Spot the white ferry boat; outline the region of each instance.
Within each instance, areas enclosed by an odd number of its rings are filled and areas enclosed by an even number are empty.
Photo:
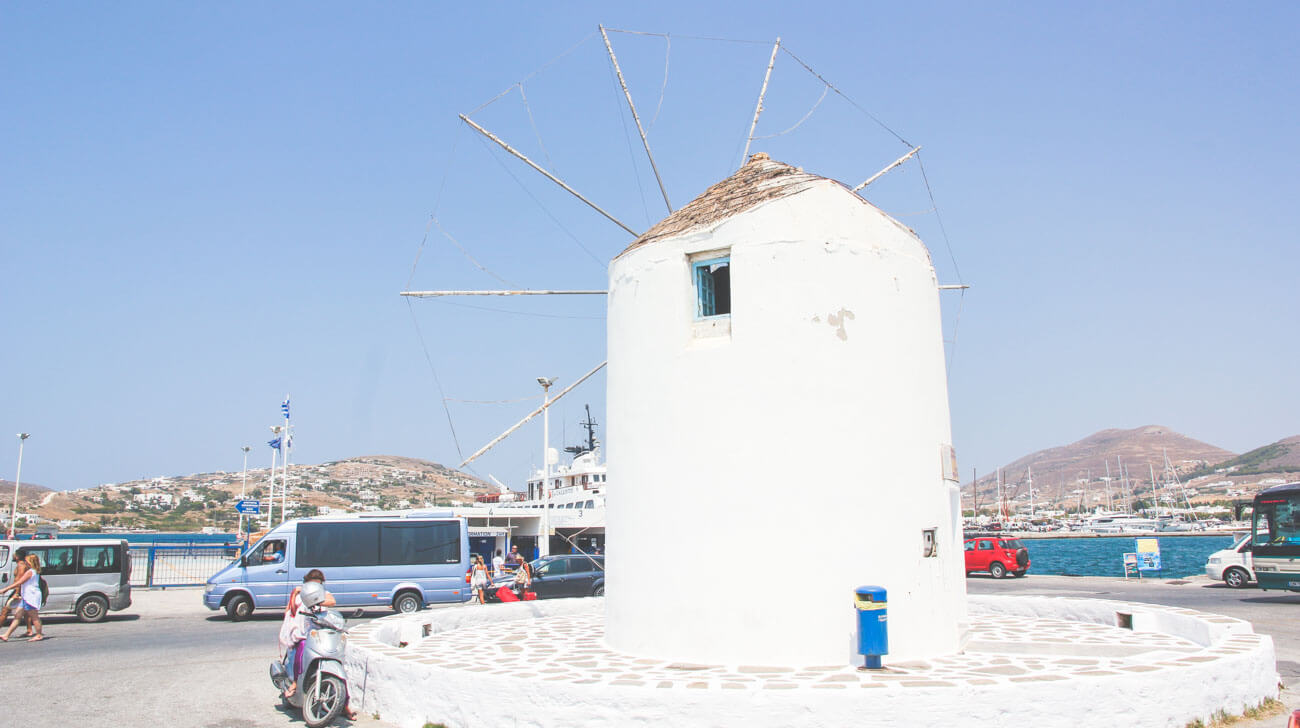
[[[542,470],[534,470],[528,479],[526,492],[514,492],[503,486],[501,492],[479,496],[473,507],[456,509],[457,514],[469,518],[472,551],[489,555],[509,544],[519,546],[519,551],[529,558],[541,551],[543,532],[548,534],[546,554],[603,553],[605,542],[606,510],[606,468],[595,432],[596,424],[588,412],[587,419],[580,423],[587,431],[586,443],[564,448],[573,458],[571,463],[556,465],[544,483]]]

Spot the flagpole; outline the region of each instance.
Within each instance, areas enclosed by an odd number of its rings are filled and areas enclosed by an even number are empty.
[[[246,445],[241,447],[243,454],[242,487],[241,485],[241,508],[239,512],[239,527],[237,537],[237,541],[241,536],[247,546],[247,535],[245,532],[245,515],[242,509],[242,501],[246,500],[247,487],[247,466],[248,454],[251,448]]]
[[[272,447],[272,462],[270,472],[270,485],[269,502],[267,514],[266,530],[269,532],[272,526],[274,507],[274,493],[275,475],[277,464],[278,447]]]
[[[286,518],[287,508],[287,475],[289,467],[288,425],[286,423],[285,430],[285,439],[281,441],[284,452],[282,460],[281,499],[281,517],[280,522],[283,523]]]
[[[287,394],[282,406],[284,417],[284,433],[281,442],[284,454],[282,459],[283,465],[283,471],[281,487],[282,492],[281,509],[281,523],[285,521],[287,506],[287,476],[288,472],[291,441],[290,434],[289,399],[289,394]]]

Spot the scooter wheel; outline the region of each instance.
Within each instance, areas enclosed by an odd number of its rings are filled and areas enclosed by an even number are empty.
[[[347,701],[347,691],[344,682],[336,676],[329,674],[320,675],[319,682],[314,676],[306,679],[307,685],[303,695],[302,710],[304,721],[310,728],[319,728],[333,721],[342,711]]]

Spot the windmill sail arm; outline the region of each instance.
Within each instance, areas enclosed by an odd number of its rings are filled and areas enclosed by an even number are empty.
[[[514,425],[460,463],[457,467],[462,468],[485,453],[533,418],[541,413],[583,382],[606,366],[607,360],[602,362],[563,390],[558,393],[547,402],[535,409]]]
[[[416,298],[456,296],[512,296],[535,295],[607,295],[607,290],[542,290],[525,289],[521,290],[444,290],[422,291],[402,291],[399,295]]]

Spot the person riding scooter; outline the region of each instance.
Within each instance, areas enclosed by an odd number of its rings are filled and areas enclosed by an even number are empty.
[[[335,605],[334,597],[323,588],[324,575],[318,570],[313,570],[305,577],[303,586],[293,591],[280,634],[282,657],[272,665],[272,680],[282,691],[282,697],[287,704],[302,708],[304,718],[309,726],[323,725],[341,712],[352,718],[356,713],[347,704],[347,690],[342,667],[342,643],[338,636],[346,630],[341,615],[325,608]]]
[[[327,607],[335,606],[336,602],[332,594],[325,590],[323,585],[325,578],[320,569],[313,569],[304,576],[304,586],[296,587],[291,594],[285,609],[284,618],[279,635],[279,644],[281,655],[286,667],[286,671],[291,677],[296,675],[301,671],[302,661],[302,644],[310,629],[308,612],[320,606]],[[304,596],[304,587],[313,587],[309,598]],[[296,681],[290,685],[287,693],[292,694],[296,689]]]

